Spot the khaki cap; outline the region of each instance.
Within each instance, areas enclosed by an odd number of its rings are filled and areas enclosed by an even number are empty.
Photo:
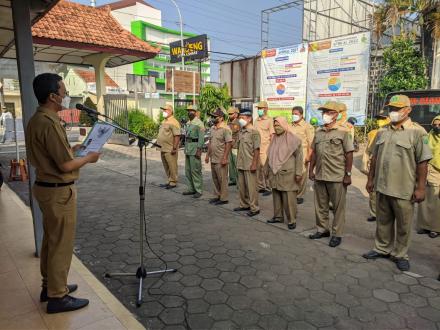
[[[338,112],[345,112],[347,111],[347,107],[346,107],[345,103],[339,102],[338,103],[340,107],[340,111]]]
[[[410,107],[411,105],[410,100],[407,95],[397,94],[397,95],[393,95],[390,99],[387,105],[386,103],[386,106],[389,106],[399,108]]]
[[[160,109],[164,110],[168,110],[173,111],[173,106],[169,104],[164,105],[166,106],[160,107]]]
[[[256,107],[259,108],[268,108],[268,103],[265,101],[260,101],[257,105]]]
[[[327,110],[331,111],[335,111],[339,113],[344,111],[343,109],[347,110],[345,104],[341,103],[335,101],[328,101],[323,105],[318,108],[318,110],[324,111]],[[341,104],[344,106],[342,108]]]
[[[238,108],[234,107],[229,107],[227,111],[228,114],[230,115],[235,113],[239,113],[239,112]]]
[[[196,105],[191,104],[187,106],[186,109],[188,111],[192,111],[190,110],[195,111],[199,111],[197,105]]]

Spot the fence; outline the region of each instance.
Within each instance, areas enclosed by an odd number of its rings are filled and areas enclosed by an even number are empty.
[[[127,99],[127,95],[123,94],[108,94],[104,96],[104,106],[105,114],[117,122],[119,126],[128,129],[128,118]],[[111,143],[118,144],[128,145],[128,135],[120,130],[115,130],[109,142]]]

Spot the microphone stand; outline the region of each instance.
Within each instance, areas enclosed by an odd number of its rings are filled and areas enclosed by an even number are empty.
[[[96,117],[101,116],[108,120],[105,123],[128,134],[137,138],[138,138],[140,175],[139,176],[139,220],[140,224],[139,229],[140,247],[140,253],[139,266],[136,273],[106,273],[104,277],[108,278],[120,276],[136,276],[139,280],[138,294],[137,299],[136,306],[140,307],[142,303],[142,297],[143,279],[150,275],[160,274],[170,272],[176,272],[176,269],[167,269],[147,272],[144,263],[144,243],[143,238],[144,230],[145,208],[144,201],[145,203],[145,196],[143,178],[143,148],[149,143],[157,147],[161,147],[159,145],[146,138],[120,126],[114,122],[114,120],[108,116],[95,111],[94,112],[83,110],[87,112],[88,115]]]

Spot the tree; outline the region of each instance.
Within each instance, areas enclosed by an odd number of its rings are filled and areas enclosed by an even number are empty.
[[[199,100],[199,104],[201,113],[203,118],[209,113],[219,107],[225,109],[231,105],[231,98],[229,94],[227,85],[225,84],[221,87],[217,87],[213,85],[207,84],[201,90]]]
[[[396,37],[392,42],[391,46],[385,49],[383,57],[384,70],[384,74],[379,84],[379,92],[382,97],[389,93],[394,91],[423,89],[427,88],[428,83],[428,79],[425,74],[426,68],[426,61],[422,57],[419,51],[414,46],[413,40],[405,37]]]

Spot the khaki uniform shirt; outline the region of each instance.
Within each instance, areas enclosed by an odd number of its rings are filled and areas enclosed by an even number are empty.
[[[232,133],[231,131],[225,122],[222,122],[219,127],[213,126],[211,131],[210,150],[211,163],[216,164],[221,163],[224,154],[226,143],[232,142]]]
[[[334,182],[342,182],[345,175],[345,154],[354,151],[353,141],[349,133],[341,130],[335,126],[328,131],[322,127],[317,130],[312,145],[312,149],[314,150],[316,162],[315,165],[315,180]]]
[[[252,162],[254,155],[254,151],[260,148],[261,139],[258,131],[250,123],[246,128],[242,128],[239,133],[238,145],[237,164],[237,169],[242,170],[250,170]]]
[[[303,148],[300,146],[282,166],[280,170],[274,175],[269,165],[269,174],[268,176],[271,188],[276,189],[280,191],[299,191],[300,187],[295,180],[295,176],[302,176],[303,172]]]
[[[156,143],[162,147],[157,149],[163,152],[171,152],[173,149],[174,141],[174,137],[181,134],[180,128],[181,130],[180,124],[173,115],[168,118],[164,119],[160,127]]]
[[[232,148],[235,149],[239,148],[238,147],[238,137],[240,129],[240,125],[239,124],[238,119],[236,119],[229,123],[228,124],[228,125],[231,130],[232,134],[233,144]]]
[[[351,134],[352,139],[354,139],[355,131],[354,126],[351,124],[347,122],[337,122],[335,126],[337,128],[347,132]]]
[[[26,129],[26,145],[28,158],[30,162],[36,169],[36,181],[55,183],[67,183],[77,180],[79,176],[79,171],[77,170],[71,172],[65,173],[61,171],[60,166],[64,163],[73,160],[74,156],[66,135],[65,129],[61,126],[60,119],[57,113],[39,106],[37,112],[32,116]]]
[[[314,137],[315,132],[313,126],[308,123],[303,119],[297,123],[292,123],[292,131],[301,139],[302,143],[303,153],[303,157],[306,158],[308,154],[308,148],[312,148],[312,144]]]
[[[414,191],[416,183],[416,168],[418,163],[431,159],[432,155],[428,143],[427,133],[421,126],[408,119],[398,130],[391,125],[386,128],[380,129],[377,135],[373,154],[376,158],[375,179],[375,189],[380,193],[401,199],[410,200]]]
[[[263,119],[262,118],[258,118],[255,124],[255,128],[257,129],[260,134],[261,141],[260,150],[260,160],[262,165],[264,165],[267,159],[267,154],[268,148],[270,144],[271,138],[272,135],[275,134],[273,123],[273,119],[269,117],[267,117]]]
[[[204,136],[205,130],[203,122],[199,118],[195,117],[192,121],[188,122],[186,129],[185,153],[185,155],[189,155],[192,156],[196,155],[197,149],[202,149],[204,144]]]

